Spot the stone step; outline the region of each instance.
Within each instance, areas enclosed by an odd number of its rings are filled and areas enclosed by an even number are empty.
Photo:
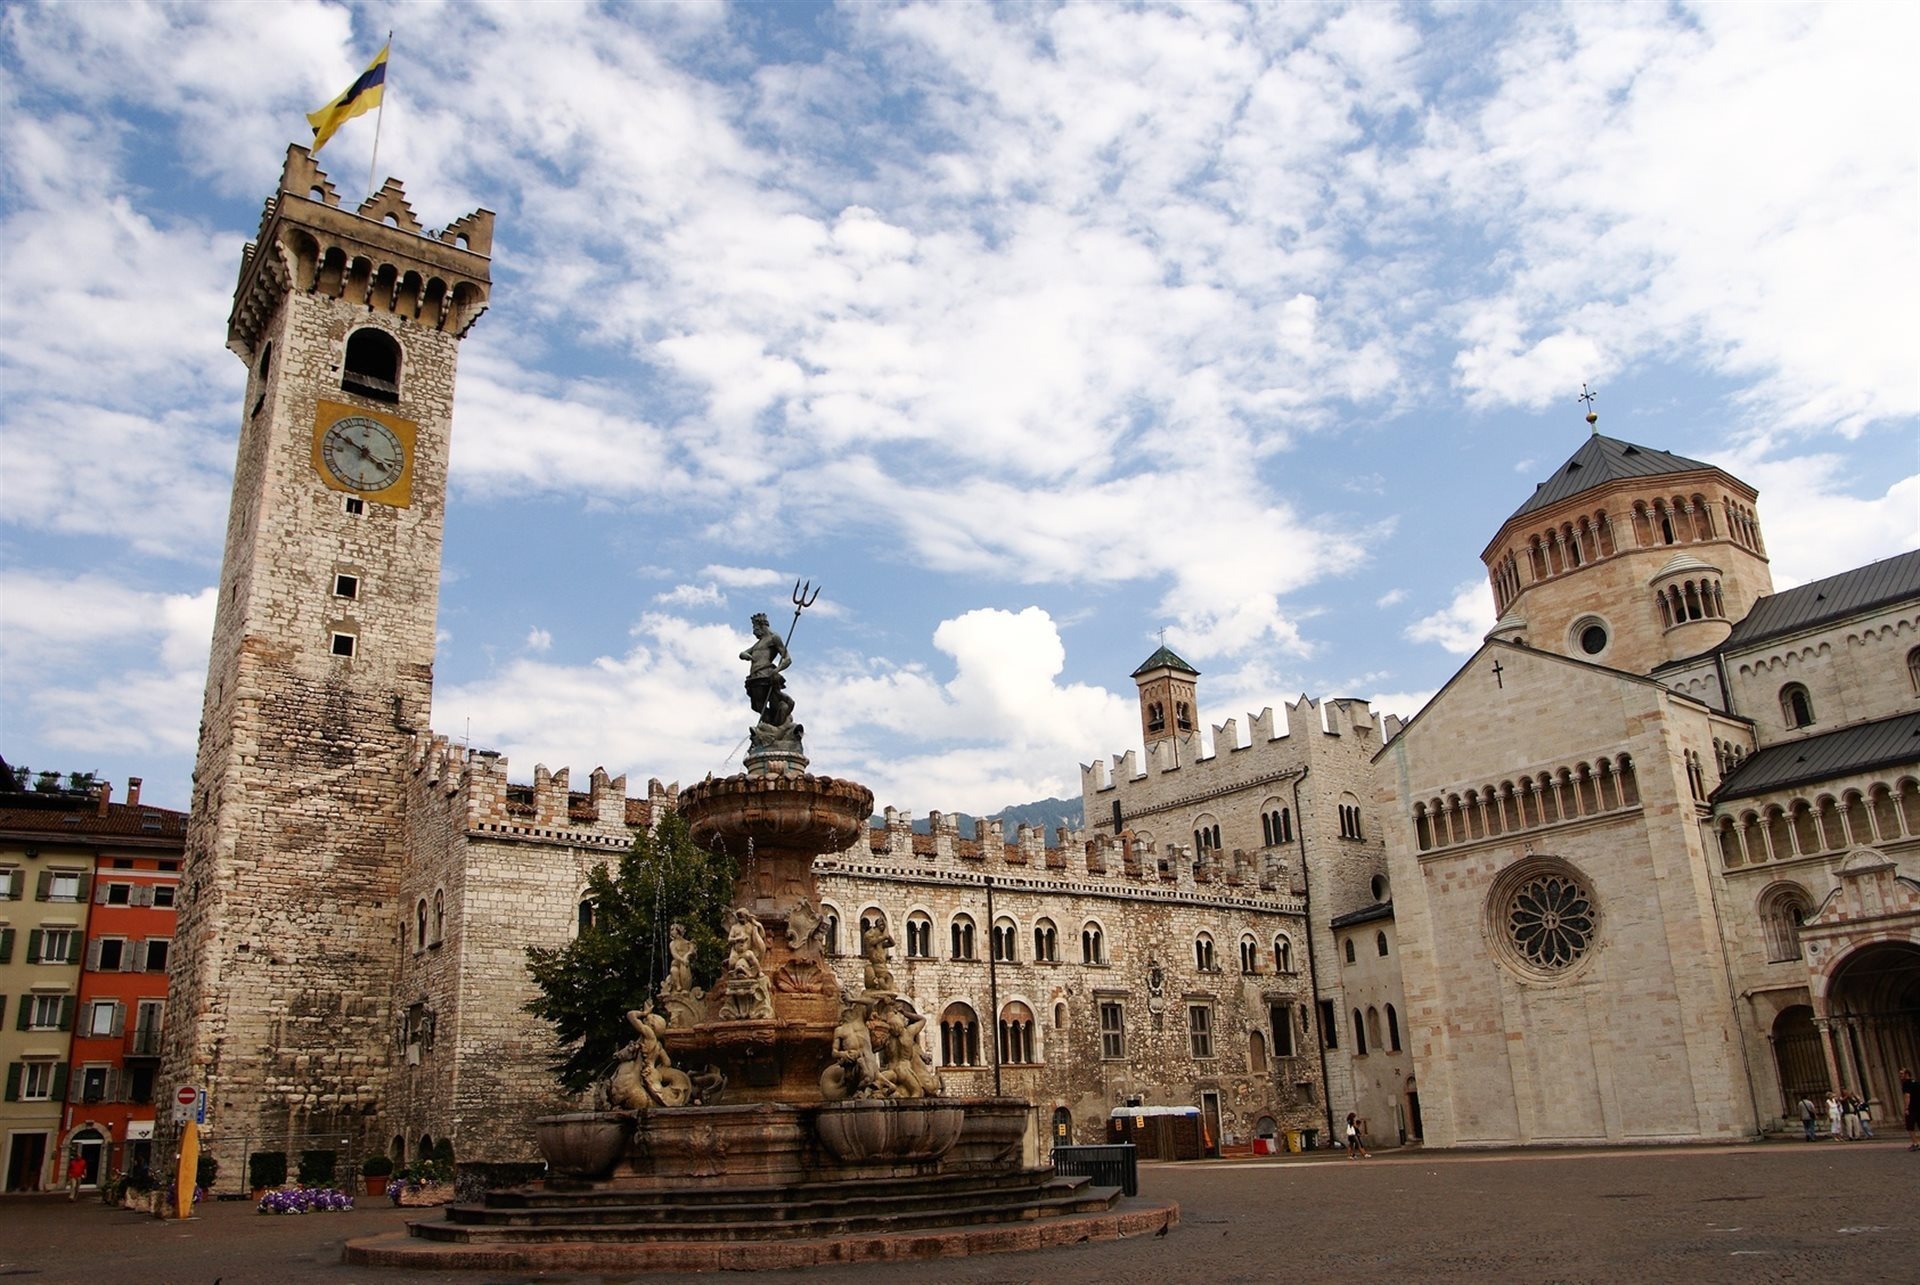
[[[714,1188],[680,1187],[652,1190],[586,1183],[576,1187],[550,1180],[542,1185],[513,1188],[487,1193],[484,1204],[490,1209],[575,1208],[602,1205],[630,1206],[659,1203],[684,1203],[711,1210],[733,1207],[756,1210],[769,1206],[789,1207],[813,1203],[833,1204],[875,1196],[906,1197],[921,1193],[962,1195],[975,1192],[1036,1189],[1051,1183],[1086,1181],[1072,1175],[1056,1175],[1048,1168],[993,1174],[943,1174],[791,1184]]]
[[[771,1220],[756,1227],[756,1239],[810,1239],[876,1235],[948,1227],[969,1227],[1110,1212],[1122,1197],[1119,1187],[1081,1187],[1071,1194],[1032,1200],[999,1200],[906,1211],[827,1215],[812,1218]],[[543,1221],[536,1225],[478,1225],[448,1221],[409,1224],[413,1236],[437,1243],[489,1244],[702,1242],[738,1240],[741,1229],[737,1221],[686,1221],[667,1223]]]
[[[1093,1188],[1090,1179],[1077,1176],[1041,1177],[1041,1170],[1024,1182],[890,1183],[834,1184],[840,1191],[827,1195],[811,1189],[761,1201],[716,1203],[684,1190],[658,1193],[620,1192],[617,1200],[595,1192],[593,1200],[559,1198],[507,1203],[489,1198],[485,1204],[460,1203],[447,1207],[447,1221],[470,1226],[535,1226],[553,1224],[681,1225],[686,1223],[793,1224],[870,1215],[900,1217],[924,1210],[941,1210],[982,1205],[1068,1201]]]

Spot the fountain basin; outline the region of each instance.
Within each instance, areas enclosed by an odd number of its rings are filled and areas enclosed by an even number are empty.
[[[803,850],[809,861],[816,852],[838,849],[864,830],[873,808],[872,792],[858,783],[834,778],[802,775],[760,777],[738,776],[704,780],[682,790],[678,802],[696,843],[706,847],[718,838],[743,851],[747,839],[762,847]]]
[[[823,1105],[815,1118],[815,1130],[824,1149],[840,1162],[847,1165],[900,1164],[936,1161],[946,1154],[960,1136],[966,1112],[958,1102],[936,1098],[913,1099],[862,1099]]]
[[[602,1178],[609,1173],[625,1154],[635,1126],[634,1116],[627,1112],[587,1112],[544,1117],[535,1121],[536,1140],[551,1172],[564,1177],[586,1179]]]

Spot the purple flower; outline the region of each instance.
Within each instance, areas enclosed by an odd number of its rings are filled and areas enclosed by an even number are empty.
[[[267,1192],[257,1206],[258,1212],[276,1214],[302,1214],[310,1212],[343,1212],[353,1209],[352,1198],[344,1192],[329,1188],[294,1188]]]

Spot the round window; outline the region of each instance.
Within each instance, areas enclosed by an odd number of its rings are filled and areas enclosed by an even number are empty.
[[[1493,886],[1487,907],[1489,924],[1500,952],[1520,974],[1542,981],[1555,981],[1567,976],[1587,957],[1597,937],[1598,912],[1586,878],[1565,862],[1554,858],[1532,858],[1507,871]]]
[[[1604,626],[1596,623],[1587,625],[1580,631],[1579,642],[1582,649],[1587,655],[1597,655],[1605,650],[1609,640],[1608,633]]]

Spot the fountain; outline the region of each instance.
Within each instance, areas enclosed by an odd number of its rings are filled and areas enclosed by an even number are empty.
[[[1177,1205],[1122,1199],[1118,1189],[1024,1165],[1021,1154],[1031,1106],[1019,1097],[947,1097],[921,1041],[926,1019],[895,985],[883,926],[862,931],[863,988],[845,994],[823,951],[813,860],[844,848],[872,816],[873,794],[854,782],[810,775],[782,673],[791,662],[784,641],[756,614],[746,689],[758,720],[741,775],[703,781],[681,792],[680,805],[696,843],[734,854],[738,867],[722,975],[708,992],[693,987],[690,942],[676,924],[659,998],[625,1014],[634,1035],[598,1092],[604,1109],[543,1118],[535,1129],[550,1172],[545,1181],[446,1207],[444,1219],[348,1243],[345,1261],[366,1265],[639,1271],[789,1267],[989,1252],[1162,1232],[1178,1222]],[[796,621],[806,596],[796,588]]]

